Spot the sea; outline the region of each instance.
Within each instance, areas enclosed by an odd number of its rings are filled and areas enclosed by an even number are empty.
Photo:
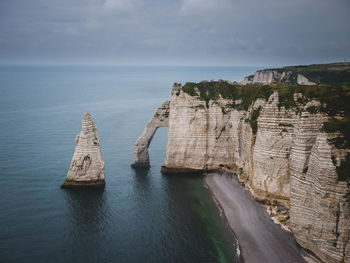
[[[130,166],[133,161],[133,146],[157,107],[170,98],[172,83],[179,82],[225,79],[239,81],[256,71],[257,67],[215,67],[141,66],[1,65],[0,71],[0,262],[170,262],[211,262],[238,262],[239,252],[236,239],[204,184],[202,176],[187,176],[179,174],[170,176],[161,175],[160,169],[165,157],[167,141],[167,128],[158,128],[149,149],[151,166],[150,170],[134,170]],[[98,128],[105,165],[106,189],[60,189],[68,170],[74,152],[76,135],[80,133],[82,120],[84,112],[90,112]]]

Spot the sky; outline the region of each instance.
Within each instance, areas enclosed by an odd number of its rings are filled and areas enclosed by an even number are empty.
[[[146,0],[0,0],[0,64],[101,64],[132,65],[183,65],[206,66],[237,66],[288,65],[350,61],[350,0]]]

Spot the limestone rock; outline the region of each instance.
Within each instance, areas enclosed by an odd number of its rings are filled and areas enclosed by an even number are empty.
[[[238,110],[232,107],[233,101],[221,98],[206,101],[197,96],[192,96],[182,90],[182,86],[177,84],[173,87],[171,100],[165,109],[169,117],[164,123],[168,122],[168,141],[165,161],[162,167],[162,173],[204,173],[210,171],[227,171],[238,174],[239,178],[251,192],[256,199],[269,204],[282,205],[290,209],[290,221],[284,216],[285,220],[279,220],[294,233],[298,243],[324,262],[350,262],[350,189],[346,182],[338,180],[335,164],[344,159],[345,153],[333,147],[328,141],[330,135],[322,132],[322,125],[328,118],[325,114],[309,109],[320,107],[320,102],[312,100],[308,101],[299,93],[294,94],[295,107],[287,109],[279,104],[279,96],[276,91],[267,99],[258,99],[247,110]],[[159,124],[156,120],[151,129],[147,127],[142,135],[135,146],[135,160],[144,160],[149,164],[148,154],[142,159],[142,149],[147,149],[150,140]],[[260,114],[257,120],[257,131],[254,135],[249,119],[253,111],[260,108]],[[257,76],[258,81],[276,81],[276,76],[271,73],[265,76]],[[234,104],[239,105],[242,101],[236,100]],[[275,217],[282,218],[283,214]]]
[[[263,200],[268,199],[277,200],[287,206],[289,206],[290,178],[289,167],[289,155],[292,145],[294,137],[294,129],[298,121],[298,117],[293,110],[287,110],[283,107],[279,109],[279,97],[277,91],[270,96],[269,100],[262,109],[258,121],[258,128],[253,153],[252,160],[254,169],[250,176],[250,186],[256,198]]]
[[[76,146],[75,150],[70,166],[68,173],[63,185],[61,186],[62,188],[85,187],[104,187],[105,183],[104,162],[101,151],[100,145],[100,141],[97,128],[89,113],[85,113],[82,122],[82,129],[80,134],[76,138],[75,142]]]
[[[309,81],[306,77],[301,74],[298,74],[297,77],[297,84],[300,85],[316,85],[316,83]]]
[[[306,113],[301,120],[300,127],[297,133],[291,154],[291,187],[290,198],[291,206],[290,211],[291,227],[298,243],[315,254],[322,262],[350,262],[350,194],[349,187],[345,181],[339,181],[335,166],[332,161],[332,156],[338,159],[337,152],[327,141],[329,135],[319,131],[319,126],[320,118]]]
[[[297,73],[293,73],[292,71],[286,70],[268,69],[264,69],[266,70],[262,70],[256,71],[254,75],[252,76],[245,77],[240,83],[241,85],[256,84],[260,84],[283,83],[288,84],[309,85],[316,85],[316,83],[309,81],[306,77],[301,74]]]
[[[253,84],[267,84],[279,82],[281,78],[281,73],[280,75],[277,71],[271,70],[263,70],[261,71],[257,71],[254,75]]]
[[[205,102],[182,91],[181,86],[174,86],[170,103],[168,138],[166,157],[162,170],[163,173],[181,172],[190,173],[196,172],[200,173],[220,166],[228,168],[234,165],[235,157],[241,155],[248,157],[245,149],[241,151],[239,145],[245,145],[250,143],[249,129],[247,130],[248,125],[244,120],[245,113],[228,107],[227,106],[228,101],[221,99],[214,102],[212,100],[207,107]],[[244,132],[244,136],[239,135]],[[247,139],[248,142],[242,141]],[[248,132],[248,136],[244,137]]]
[[[142,134],[136,142],[134,146],[134,152],[135,162],[131,166],[134,168],[140,167],[149,168],[150,166],[148,148],[150,144],[154,134],[159,127],[168,127],[169,111],[169,101],[166,101],[157,109],[152,118],[147,124]]]

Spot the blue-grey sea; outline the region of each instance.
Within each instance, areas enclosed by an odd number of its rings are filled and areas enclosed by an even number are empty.
[[[167,138],[167,127],[158,130],[150,146],[151,170],[136,171],[129,167],[133,160],[133,146],[155,109],[164,101],[169,99],[173,82],[179,82],[221,79],[240,80],[246,75],[251,74],[258,68],[218,67],[92,66],[0,66],[0,262],[200,262],[237,262],[237,246],[236,241],[203,183],[202,177],[185,176],[181,175],[165,176],[159,172],[165,157]],[[83,113],[89,111],[99,129],[102,151],[105,162],[106,186],[104,190],[66,190],[60,189],[69,167],[74,151],[76,135],[80,132]]]

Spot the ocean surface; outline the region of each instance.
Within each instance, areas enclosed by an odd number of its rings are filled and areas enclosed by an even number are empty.
[[[136,171],[129,167],[133,160],[133,145],[142,132],[145,125],[159,105],[170,97],[172,83],[179,82],[221,79],[242,80],[245,75],[251,74],[258,68],[216,67],[150,67],[92,66],[0,66],[0,262],[214,262],[237,262],[237,243],[200,177],[178,175],[170,176],[161,175],[160,168],[165,158],[167,138],[167,128],[159,128],[150,146],[151,169]],[[89,111],[99,129],[102,151],[105,162],[106,186],[104,190],[66,190],[60,189],[69,167],[74,151],[75,137],[80,132],[83,113]]]

